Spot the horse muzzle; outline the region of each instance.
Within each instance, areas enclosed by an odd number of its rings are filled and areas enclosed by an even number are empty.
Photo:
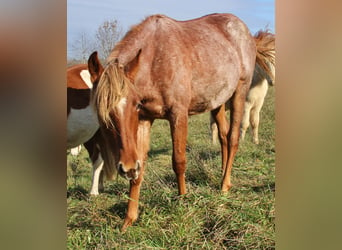
[[[140,161],[138,160],[137,160],[134,167],[132,169],[132,167],[130,168],[126,166],[120,161],[118,164],[118,171],[121,176],[128,180],[134,180],[138,179],[140,173],[141,167]]]

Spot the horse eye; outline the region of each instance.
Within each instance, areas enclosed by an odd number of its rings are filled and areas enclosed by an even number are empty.
[[[139,102],[136,106],[137,111],[140,111],[138,110],[142,109],[142,104],[140,103]]]

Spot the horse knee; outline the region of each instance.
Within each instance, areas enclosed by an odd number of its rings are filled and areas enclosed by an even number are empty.
[[[229,151],[236,150],[237,150],[239,142],[239,137],[236,133],[235,135],[231,135],[229,141]]]
[[[173,160],[173,168],[174,172],[178,175],[181,175],[185,173],[186,165],[186,161],[185,159],[180,161]]]

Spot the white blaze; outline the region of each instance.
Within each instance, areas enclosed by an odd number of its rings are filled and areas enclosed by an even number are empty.
[[[126,105],[127,101],[127,99],[125,98],[122,98],[119,102],[118,101],[117,108],[121,115],[124,113],[124,109]]]

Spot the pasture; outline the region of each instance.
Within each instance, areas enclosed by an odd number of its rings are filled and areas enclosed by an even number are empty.
[[[67,249],[275,249],[275,107],[274,103],[275,91],[274,87],[270,87],[261,112],[259,133],[260,145],[253,144],[249,129],[244,141],[240,143],[238,152],[233,163],[232,176],[233,188],[225,195],[221,194],[221,154],[219,145],[212,146],[209,123],[209,113],[193,116],[189,120],[189,132],[187,140],[187,159],[186,182],[188,193],[182,197],[178,197],[177,183],[171,161],[172,149],[169,125],[167,121],[157,119],[152,126],[151,145],[141,192],[138,219],[124,234],[120,230],[126,214],[129,183],[119,176],[114,180],[105,182],[105,191],[96,197],[89,197],[92,168],[85,149],[76,157],[68,155],[67,180]]]

